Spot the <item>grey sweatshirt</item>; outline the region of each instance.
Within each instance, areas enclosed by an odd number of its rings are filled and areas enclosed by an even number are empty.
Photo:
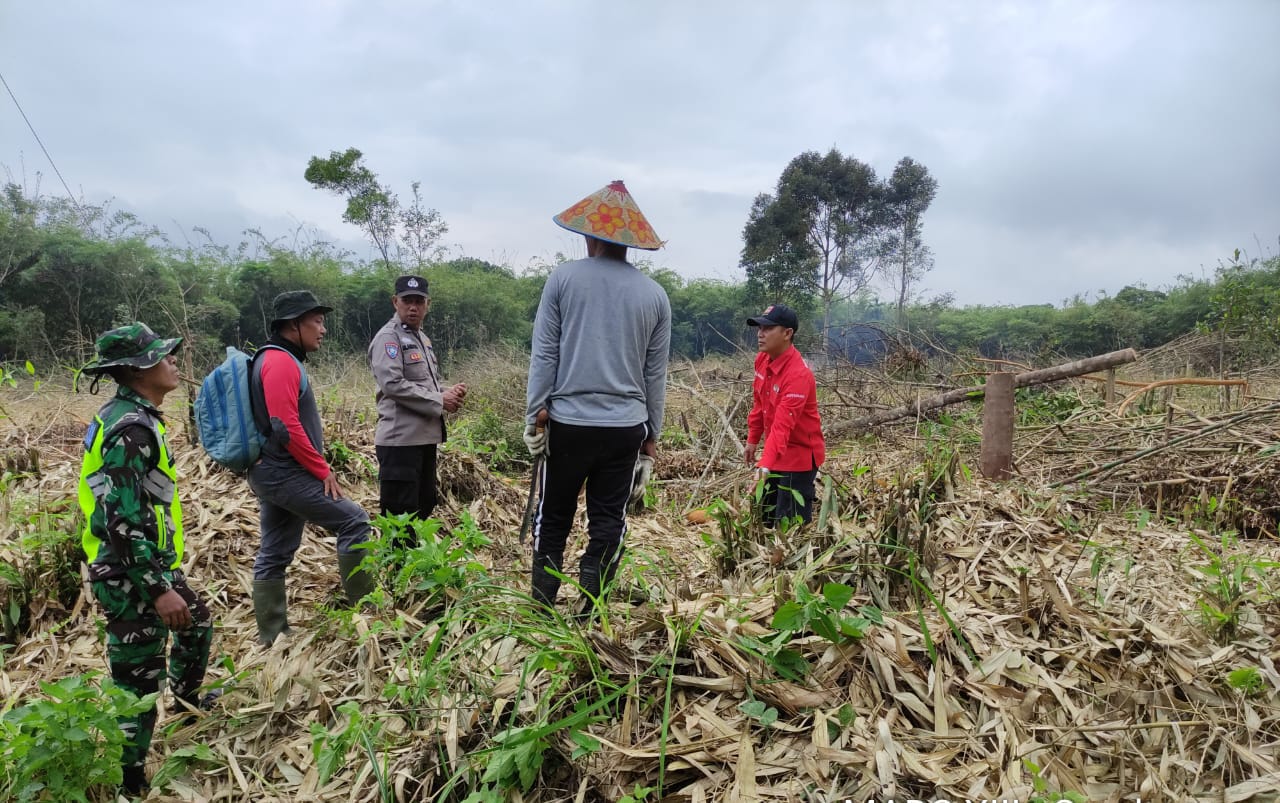
[[[535,318],[527,393],[527,422],[533,422],[539,408],[546,407],[555,422],[589,426],[622,427],[648,423],[650,439],[660,435],[664,410],[666,373],[670,346],[671,313],[668,297],[660,285],[627,262],[596,257],[571,261],[558,266],[547,279]]]

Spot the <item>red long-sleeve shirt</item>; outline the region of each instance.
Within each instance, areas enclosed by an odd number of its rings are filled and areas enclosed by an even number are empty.
[[[289,434],[289,439],[285,447],[291,456],[318,479],[324,480],[331,474],[331,468],[313,443],[302,422],[299,411],[299,397],[301,389],[301,371],[296,360],[285,352],[275,349],[268,349],[260,356],[262,388],[269,417],[278,418],[285,426]]]
[[[764,438],[763,451],[757,465],[775,471],[807,471],[822,465],[825,459],[825,448],[816,398],[816,379],[798,351],[792,346],[774,359],[762,352],[756,356],[753,389],[753,406],[748,417],[748,443],[757,444]]]

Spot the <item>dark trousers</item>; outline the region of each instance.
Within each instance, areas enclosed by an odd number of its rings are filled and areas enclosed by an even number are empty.
[[[430,517],[438,501],[437,486],[437,444],[409,446],[375,446],[379,467],[380,493],[380,509],[383,514],[415,514],[422,520]]]
[[[580,565],[579,583],[590,593],[598,594],[612,576],[621,557],[626,528],[626,510],[639,449],[648,432],[645,424],[626,427],[593,427],[564,424],[551,421],[548,430],[548,453],[542,467],[542,491],[535,516],[533,538],[535,596],[542,598],[547,590],[551,591],[549,601],[554,600],[554,592],[539,574],[544,568],[561,569],[566,543],[576,514],[578,497],[585,483],[589,541]],[[543,592],[538,591],[539,579],[544,581]]]
[[[336,535],[338,554],[359,554],[356,545],[367,541],[370,530],[369,517],[362,507],[347,496],[335,499],[325,495],[323,482],[295,463],[284,465],[263,460],[251,467],[248,476],[249,486],[258,498],[260,505],[261,542],[254,564],[254,580],[285,579],[286,571],[301,544],[305,524],[309,521]]]
[[[790,472],[772,472],[766,480],[762,502],[766,522],[774,528],[784,521],[798,517],[806,523],[811,522],[817,468],[808,471]]]
[[[167,673],[171,693],[194,706],[206,671],[212,637],[212,617],[205,603],[187,584],[179,571],[175,577],[173,589],[187,602],[192,618],[192,627],[181,631],[170,631],[159,616],[151,600],[125,577],[91,581],[92,590],[107,618],[107,654],[112,677],[116,684],[140,697],[159,691],[161,678],[166,675],[166,647],[172,634],[172,648],[168,650]],[[156,717],[153,709],[120,720],[120,726],[127,738],[121,761],[123,766],[142,767],[151,743]]]

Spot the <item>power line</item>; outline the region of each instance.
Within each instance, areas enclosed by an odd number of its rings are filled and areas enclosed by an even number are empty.
[[[2,73],[0,73],[0,81],[8,92],[24,121],[33,135],[57,176],[63,185],[72,204],[79,210],[79,205],[68,184],[57,167],[47,149],[22,108],[16,96],[5,80]]]

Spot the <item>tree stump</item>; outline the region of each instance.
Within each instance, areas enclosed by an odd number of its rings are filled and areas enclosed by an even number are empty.
[[[1014,431],[1014,374],[1001,372],[988,375],[985,390],[981,451],[981,471],[984,477],[995,480],[1004,480],[1012,476],[1013,435]]]

